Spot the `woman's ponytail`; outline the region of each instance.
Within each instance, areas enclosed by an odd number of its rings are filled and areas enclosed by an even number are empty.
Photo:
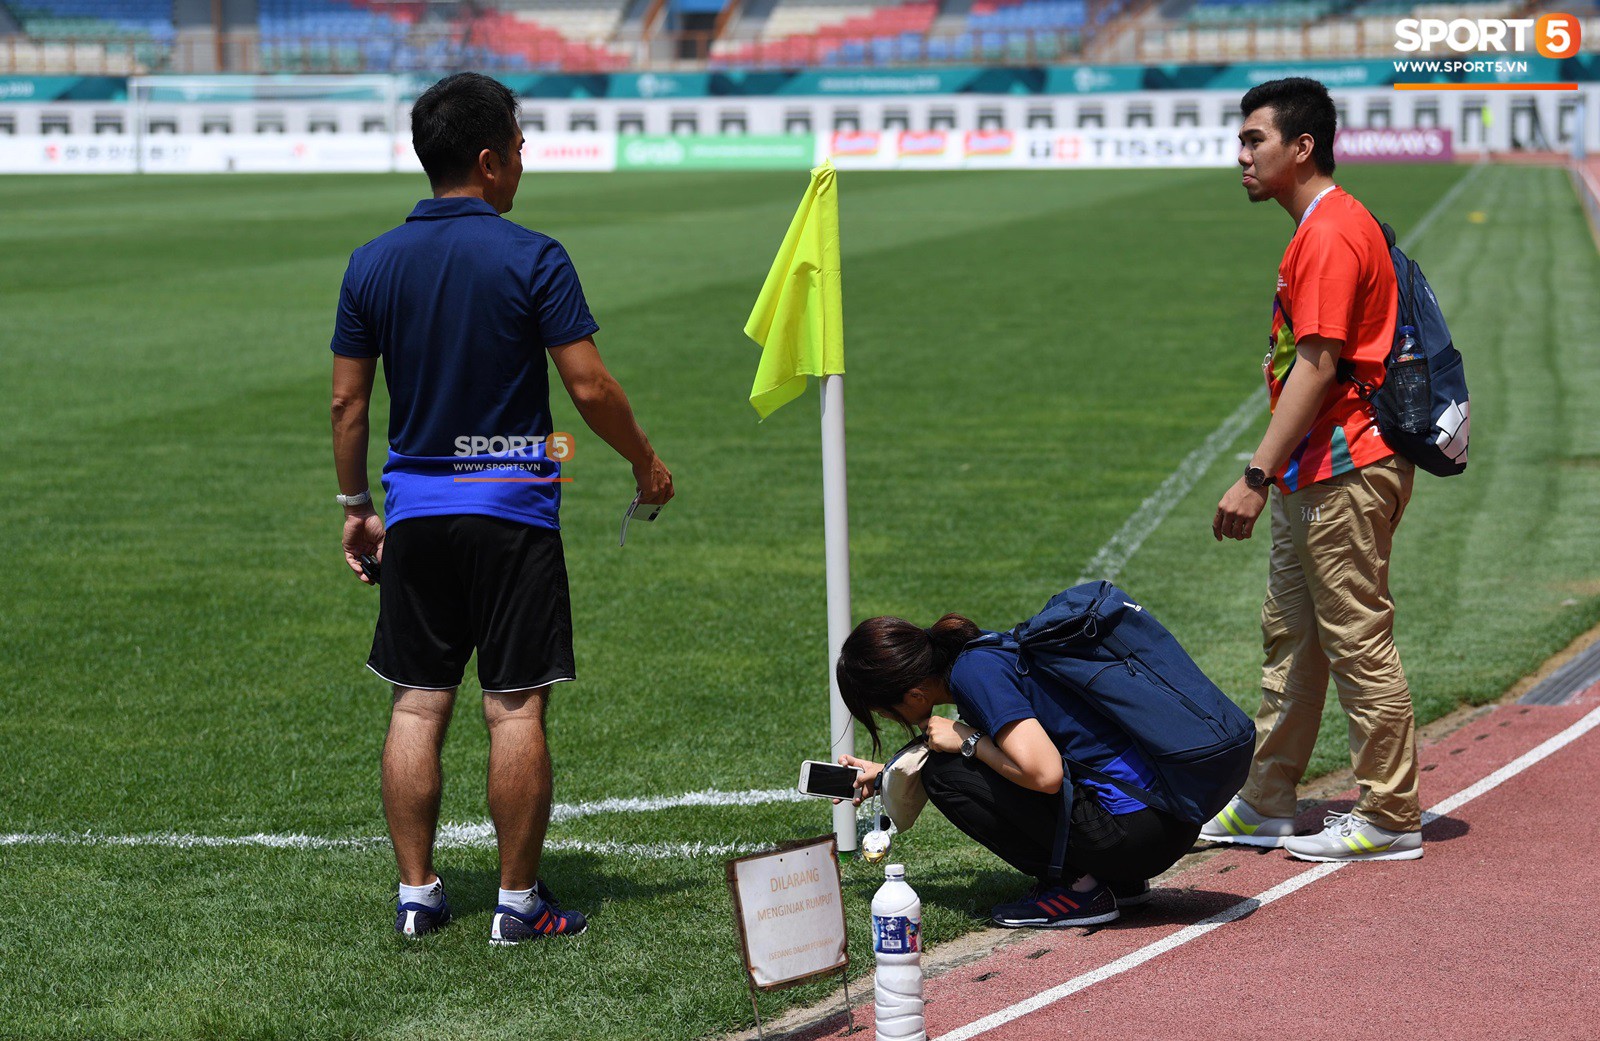
[[[966,644],[980,635],[979,627],[965,616],[949,612],[925,630],[932,644],[933,650],[934,672],[943,679],[947,679],[950,669]]]

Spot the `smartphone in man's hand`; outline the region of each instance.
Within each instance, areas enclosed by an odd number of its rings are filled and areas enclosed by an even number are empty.
[[[619,546],[625,546],[629,523],[636,515],[641,521],[649,522],[654,521],[665,507],[666,503],[654,504],[642,503],[640,494],[636,494],[626,511],[622,520]]]

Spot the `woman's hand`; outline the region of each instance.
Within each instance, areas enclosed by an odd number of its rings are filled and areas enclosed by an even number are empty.
[[[924,729],[928,737],[929,750],[948,753],[959,753],[966,738],[977,731],[963,723],[935,715],[930,717]]]
[[[851,801],[853,805],[858,805],[875,790],[879,778],[885,765],[848,755],[842,755],[839,759],[840,764],[860,770],[854,785],[858,793]],[[833,799],[835,805],[843,800]]]

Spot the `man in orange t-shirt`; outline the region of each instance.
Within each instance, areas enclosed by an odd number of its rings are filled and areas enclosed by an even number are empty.
[[[1336,108],[1322,83],[1294,77],[1264,83],[1244,95],[1239,158],[1243,186],[1252,202],[1275,200],[1294,218],[1296,229],[1279,266],[1265,373],[1273,419],[1244,474],[1220,500],[1213,524],[1215,538],[1248,539],[1270,497],[1272,542],[1269,587],[1261,618],[1265,654],[1257,746],[1249,778],[1239,795],[1200,834],[1215,841],[1285,848],[1292,856],[1317,861],[1416,859],[1422,855],[1414,713],[1393,637],[1394,608],[1387,584],[1393,533],[1411,495],[1414,467],[1387,445],[1354,381],[1381,384],[1397,321],[1397,285],[1383,233],[1369,211],[1332,181]],[[1316,835],[1293,836],[1297,786],[1313,752],[1330,673],[1349,721],[1352,762],[1362,795],[1351,813],[1330,815]]]

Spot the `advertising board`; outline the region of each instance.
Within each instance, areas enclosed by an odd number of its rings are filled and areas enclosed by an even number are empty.
[[[622,135],[615,140],[615,170],[809,169],[815,160],[816,144],[813,135],[746,135],[712,136],[658,135]]]
[[[1378,129],[1346,129],[1337,131],[1334,145],[1335,157],[1338,162],[1386,163],[1449,162],[1455,159],[1451,130],[1437,128],[1408,130]]]

